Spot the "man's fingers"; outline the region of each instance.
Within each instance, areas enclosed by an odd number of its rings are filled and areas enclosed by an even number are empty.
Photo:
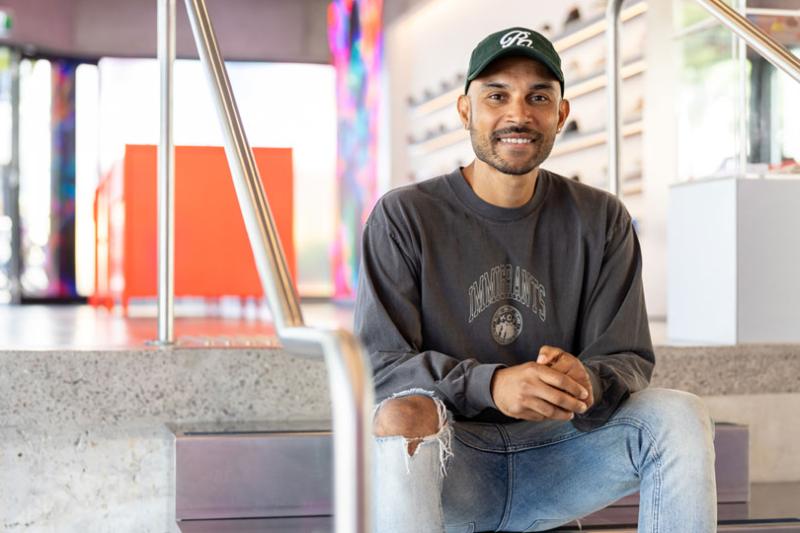
[[[560,358],[561,354],[566,353],[561,349],[553,346],[543,345],[539,351],[538,357],[536,363],[546,365],[551,365],[556,364]]]
[[[527,397],[523,404],[525,412],[521,413],[519,418],[530,420],[540,420],[544,419],[561,420],[571,420],[574,416],[573,412],[563,409],[540,398],[534,397]]]
[[[581,394],[576,397],[585,401],[591,394],[591,382],[585,368],[579,359],[559,348],[545,345],[540,349],[540,353],[537,359],[537,363],[547,366],[570,377],[574,380],[587,391],[585,395]]]
[[[564,392],[551,386],[543,386],[538,389],[537,393],[537,397],[544,400],[554,406],[569,412],[580,413],[585,412],[588,408],[587,404],[579,400],[574,396]]]
[[[552,369],[545,367],[538,372],[539,379],[545,383],[564,391],[579,399],[585,399],[589,397],[588,390],[571,377],[567,375]]]
[[[564,372],[546,365],[531,362],[496,370],[492,378],[491,387],[492,397],[499,411],[511,417],[530,420],[552,419],[559,420],[569,420],[577,413],[585,413],[590,406],[589,390],[591,383],[587,380],[575,379]],[[559,352],[567,360],[575,358],[562,350],[558,352],[545,350],[545,357],[550,356],[558,357]]]
[[[588,393],[586,397],[580,397],[580,399],[591,404],[593,401],[593,396],[592,383],[586,369],[580,361],[577,358],[571,357],[568,362],[569,368],[561,368],[553,367],[555,370],[563,372],[574,380],[585,389]],[[563,361],[567,358],[561,360]]]
[[[576,357],[561,349],[547,346],[544,346],[537,359],[537,363],[547,366],[562,373],[571,375],[574,378],[583,373],[583,368],[582,364]]]

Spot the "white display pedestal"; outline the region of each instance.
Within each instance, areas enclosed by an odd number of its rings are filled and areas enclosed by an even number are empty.
[[[800,343],[800,179],[747,179],[725,178],[684,183],[671,188],[668,221],[668,267],[667,310],[669,342],[713,344],[770,343]]]

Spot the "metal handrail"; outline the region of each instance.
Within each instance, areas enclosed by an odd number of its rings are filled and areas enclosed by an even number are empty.
[[[331,399],[334,445],[334,520],[336,533],[372,533],[371,483],[372,411],[374,401],[374,392],[370,367],[362,346],[352,333],[342,330],[321,330],[305,326],[300,307],[255,160],[243,127],[224,63],[218,47],[214,30],[204,0],[184,0],[198,52],[210,85],[212,98],[223,130],[225,150],[238,200],[262,285],[268,298],[277,335],[287,350],[300,355],[323,358],[326,365]],[[174,16],[171,28],[163,33],[174,35]],[[165,53],[161,61],[172,61]]]
[[[619,40],[620,29],[619,14],[623,0],[610,0],[606,11],[607,33],[607,63],[608,127],[608,151],[609,191],[618,196],[621,196],[620,173],[621,120],[619,114],[621,80],[620,75]],[[695,0],[732,31],[738,37],[776,67],[782,70],[800,84],[800,60],[770,36],[721,0]]]

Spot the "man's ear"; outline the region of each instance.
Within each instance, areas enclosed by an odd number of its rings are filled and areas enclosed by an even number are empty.
[[[559,103],[559,117],[558,126],[557,130],[560,131],[563,127],[569,115],[570,111],[570,104],[568,100],[562,99]]]
[[[469,129],[470,123],[470,109],[471,103],[468,95],[463,94],[458,97],[457,104],[457,108],[460,119],[462,124],[465,129]]]

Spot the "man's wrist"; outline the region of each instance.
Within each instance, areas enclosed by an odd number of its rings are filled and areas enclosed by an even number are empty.
[[[489,377],[488,398],[488,407],[499,411],[494,399],[494,388],[497,371],[508,367],[505,365],[500,364],[496,365],[485,365],[491,368]]]

